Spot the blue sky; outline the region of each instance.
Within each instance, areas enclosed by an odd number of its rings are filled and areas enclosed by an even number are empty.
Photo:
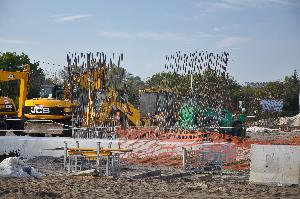
[[[0,0],[0,52],[12,51],[28,53],[30,58],[62,65],[66,64],[66,52],[75,52],[102,51],[108,54],[117,53],[124,53],[124,66],[131,73],[146,78],[157,72],[162,71],[165,63],[165,55],[174,53],[178,50],[185,52],[192,52],[198,50],[206,50],[217,53],[225,50],[230,53],[229,72],[238,82],[278,80],[291,73],[296,69],[300,72],[300,0],[184,0],[113,0],[107,1],[97,0],[48,0],[18,0]],[[50,66],[40,65],[45,68]]]

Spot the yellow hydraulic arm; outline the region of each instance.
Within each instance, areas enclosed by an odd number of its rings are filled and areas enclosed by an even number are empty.
[[[129,120],[136,126],[140,126],[141,122],[141,118],[140,111],[136,108],[131,103],[127,102],[121,102],[119,99],[119,93],[116,91],[110,88],[108,95],[101,105],[99,112],[94,113],[94,111],[92,108],[88,108],[87,113],[86,112],[88,120],[87,123],[89,126],[90,121],[94,121],[94,114],[99,122],[102,123],[106,122],[113,108],[116,107],[120,112],[124,113]],[[83,75],[75,77],[76,81],[78,82],[81,87],[86,88],[93,90],[98,89],[96,90],[104,89],[106,67],[107,66],[103,65],[100,67],[92,70],[83,74]]]
[[[27,98],[29,83],[29,79],[30,67],[27,63],[26,65],[24,65],[23,71],[17,71],[13,72],[7,71],[0,69],[0,82],[3,81],[9,81],[20,80],[20,91],[19,102],[18,117],[22,117],[23,113],[23,108],[25,101]]]
[[[120,97],[119,96],[118,92],[112,89],[109,89],[109,93],[106,99],[102,104],[100,109],[99,116],[100,122],[104,123],[107,119],[113,107],[115,107],[121,112],[125,114],[126,116],[134,125],[139,126],[141,125],[141,118],[140,111],[136,108],[131,103],[127,102],[121,102],[118,98]]]

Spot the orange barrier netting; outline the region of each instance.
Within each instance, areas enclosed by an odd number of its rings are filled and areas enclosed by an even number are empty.
[[[129,164],[138,164],[162,166],[182,167],[182,148],[191,149],[197,152],[211,151],[212,152],[222,152],[222,159],[226,166],[223,168],[237,170],[246,170],[250,168],[250,161],[248,156],[243,157],[245,152],[250,153],[249,150],[252,144],[277,144],[300,145],[300,137],[295,137],[291,140],[258,141],[249,139],[244,140],[237,137],[216,132],[186,131],[163,131],[158,128],[153,129],[141,128],[129,128],[117,131],[120,139],[119,144],[122,148],[128,148],[133,149],[133,152],[124,155],[123,157]],[[237,160],[238,156],[242,160]]]

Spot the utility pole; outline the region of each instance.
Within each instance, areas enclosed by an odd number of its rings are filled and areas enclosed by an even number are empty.
[[[190,84],[190,88],[192,92],[193,90],[193,74],[191,73]]]

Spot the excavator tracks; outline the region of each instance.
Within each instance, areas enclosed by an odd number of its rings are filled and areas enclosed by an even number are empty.
[[[39,137],[43,137],[45,136],[50,137],[50,136],[54,137],[58,136],[63,137],[69,137],[72,135],[71,126],[70,122],[68,121],[55,122],[51,120],[29,120],[24,123],[24,127],[25,133],[29,135],[30,136]]]

